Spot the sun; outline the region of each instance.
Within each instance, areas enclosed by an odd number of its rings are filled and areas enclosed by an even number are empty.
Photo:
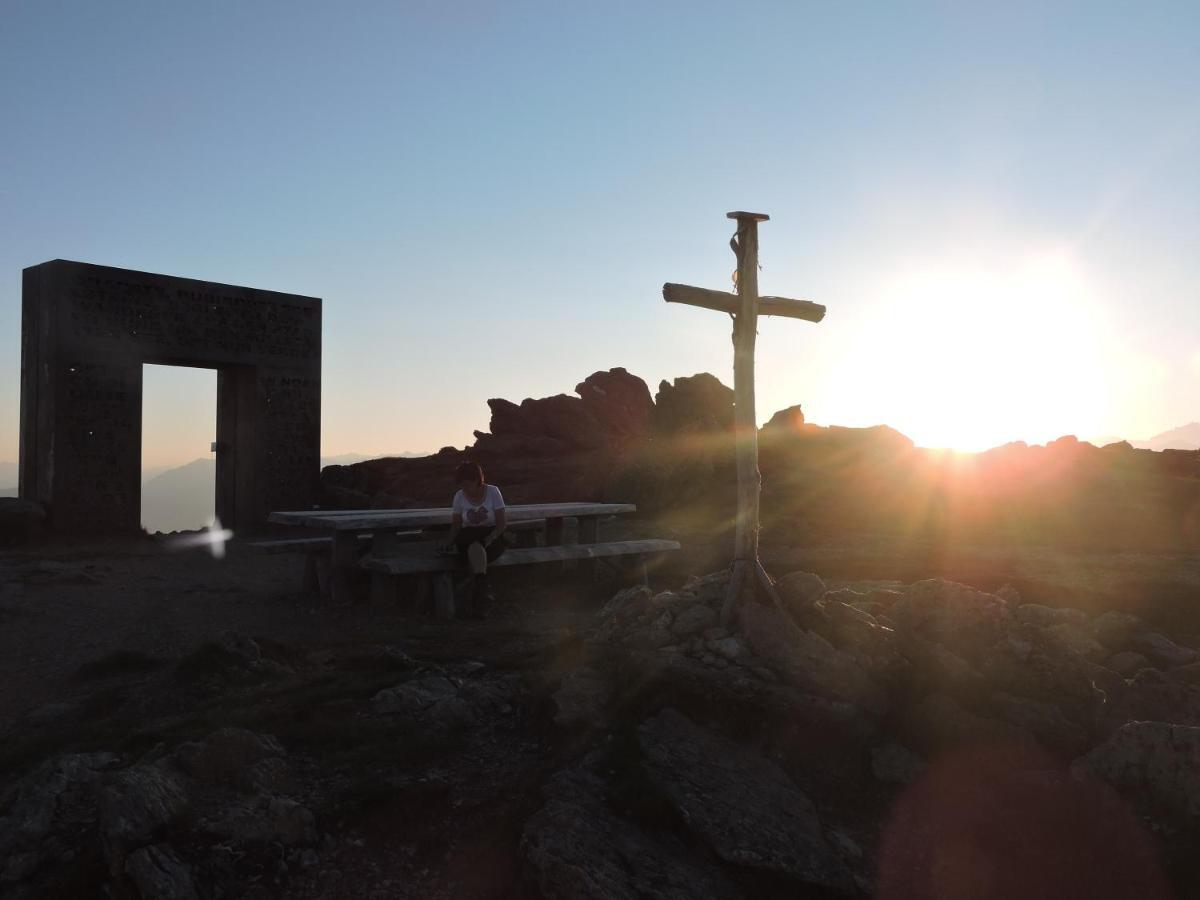
[[[1067,255],[1047,254],[1004,265],[986,266],[940,262],[908,269],[883,283],[874,302],[854,325],[853,349],[832,382],[831,415],[840,421],[884,422],[909,435],[919,446],[980,450],[1014,440],[1041,442],[1069,433],[1095,434],[1104,412],[1106,379],[1102,331],[1097,309],[1078,265]]]

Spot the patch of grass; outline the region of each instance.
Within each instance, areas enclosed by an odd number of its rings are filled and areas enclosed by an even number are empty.
[[[107,678],[130,674],[139,674],[155,670],[164,665],[164,661],[139,651],[129,650],[116,650],[97,659],[80,665],[70,678],[75,681],[80,681]]]

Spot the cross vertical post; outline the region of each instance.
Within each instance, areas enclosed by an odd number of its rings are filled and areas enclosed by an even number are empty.
[[[758,316],[763,315],[781,316],[819,322],[825,316],[825,307],[811,302],[771,296],[760,297],[758,291],[758,223],[770,219],[766,214],[737,211],[726,215],[737,222],[737,231],[731,243],[737,258],[737,294],[671,283],[663,284],[663,296],[666,301],[686,304],[727,313],[733,317],[734,369],[734,432],[737,478],[737,502],[734,555],[729,586],[722,610],[722,624],[731,622],[737,604],[744,598],[753,595],[755,583],[760,583],[773,601],[778,602],[773,583],[758,559],[760,476],[758,465],[758,431],[755,407],[755,348]]]
[[[736,603],[745,592],[753,589],[758,561],[759,513],[761,478],[759,469],[755,393],[755,351],[758,310],[758,222],[768,220],[767,215],[743,212],[729,212],[726,217],[737,221],[737,231],[733,243],[737,257],[737,281],[738,309],[733,322],[735,405],[734,410],[734,430],[737,478],[737,504],[734,555],[730,584],[722,612],[722,619],[728,622]]]

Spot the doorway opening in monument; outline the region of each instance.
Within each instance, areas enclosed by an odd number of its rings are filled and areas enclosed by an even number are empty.
[[[215,369],[149,364],[143,364],[141,524],[147,532],[194,531],[210,526],[215,516],[216,464],[212,446],[216,439],[217,373]]]

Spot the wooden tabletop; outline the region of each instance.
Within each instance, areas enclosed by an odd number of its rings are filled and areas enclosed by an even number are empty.
[[[452,524],[452,508],[434,508],[429,509],[361,510],[322,510],[275,512],[269,515],[268,520],[273,523],[299,526],[332,531],[382,531],[398,528],[409,528]],[[553,504],[510,505],[505,508],[508,520],[512,522],[536,519],[551,519],[571,517],[593,517],[636,512],[636,506],[632,504],[592,503],[551,503]]]

